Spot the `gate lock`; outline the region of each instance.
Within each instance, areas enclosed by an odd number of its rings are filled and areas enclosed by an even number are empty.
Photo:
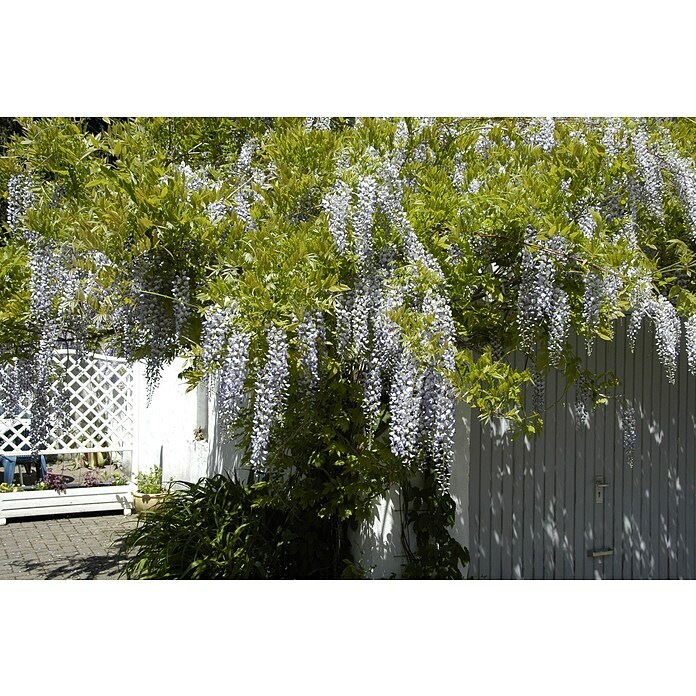
[[[595,500],[596,504],[602,504],[604,501],[604,489],[610,485],[606,483],[604,477],[598,477],[595,481]]]

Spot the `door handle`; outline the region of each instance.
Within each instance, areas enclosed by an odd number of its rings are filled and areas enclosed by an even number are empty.
[[[610,486],[610,484],[605,482],[604,477],[599,477],[595,479],[595,500],[596,504],[602,504],[604,501],[604,489]]]
[[[613,548],[607,548],[605,549],[593,550],[589,550],[587,554],[589,558],[596,558],[609,556],[613,555]]]

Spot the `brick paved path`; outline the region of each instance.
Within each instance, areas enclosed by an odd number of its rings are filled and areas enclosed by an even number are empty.
[[[0,527],[0,580],[15,579],[117,579],[123,565],[123,558],[114,542],[118,537],[133,528],[137,522],[136,515],[126,516],[120,513],[92,513],[80,515],[8,520],[7,524]]]

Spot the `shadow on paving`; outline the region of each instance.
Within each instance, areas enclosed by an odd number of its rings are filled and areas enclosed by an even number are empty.
[[[26,521],[13,521],[2,529],[5,533],[0,539],[0,563],[6,564],[0,575],[2,579],[47,580],[54,579],[105,579],[118,580],[128,557],[123,548],[123,537],[138,521],[129,517],[120,519],[109,513],[97,512],[78,516],[38,516]]]
[[[109,579],[118,579],[121,570],[125,561],[122,556],[76,556],[49,561],[14,561],[13,566],[22,573],[26,573],[29,579],[96,579],[100,578]]]

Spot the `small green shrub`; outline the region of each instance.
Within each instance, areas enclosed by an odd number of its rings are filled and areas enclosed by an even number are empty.
[[[145,494],[156,494],[162,492],[162,472],[160,466],[156,466],[148,473],[141,472],[136,475],[135,480],[138,492]]]
[[[345,527],[334,518],[320,516],[308,509],[302,511],[269,494],[267,482],[246,486],[228,476],[218,475],[192,483],[181,482],[182,488],[166,498],[159,507],[157,515],[147,515],[140,518],[137,526],[121,540],[123,549],[129,556],[122,574],[129,578],[152,579],[322,579],[341,577],[351,547],[345,538]],[[353,575],[358,575],[358,569],[353,569]]]

